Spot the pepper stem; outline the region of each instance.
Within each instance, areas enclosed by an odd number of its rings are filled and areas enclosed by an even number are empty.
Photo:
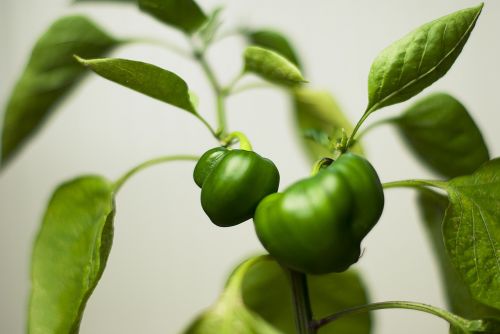
[[[326,166],[330,165],[333,161],[333,159],[325,157],[318,160],[314,163],[312,168],[311,171],[311,176],[313,176],[315,175],[322,169]]]
[[[300,334],[315,334],[317,331],[313,325],[312,312],[311,308],[306,274],[292,270],[293,269],[284,268],[289,275],[291,283],[293,303],[297,333]]]
[[[222,145],[225,146],[230,145],[233,140],[236,139],[239,143],[240,149],[248,151],[252,151],[253,149],[251,144],[249,140],[246,135],[241,132],[237,131],[231,133],[227,136],[221,141]]]

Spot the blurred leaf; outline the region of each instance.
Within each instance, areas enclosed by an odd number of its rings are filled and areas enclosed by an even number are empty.
[[[267,80],[275,83],[289,86],[296,85],[306,82],[298,68],[291,62],[276,52],[256,46],[248,46],[244,53],[245,70],[258,75]]]
[[[299,133],[303,139],[306,150],[312,161],[325,157],[333,158],[333,153],[324,146],[304,137],[304,132],[309,133],[314,129],[324,137],[330,137],[341,134],[342,127],[349,134],[353,131],[353,126],[341,110],[337,103],[329,92],[318,90],[305,89],[301,88],[294,91],[293,96],[295,115],[297,122]],[[350,149],[354,152],[363,155],[363,147],[359,142]]]
[[[244,303],[253,311],[284,333],[295,333],[291,289],[289,281],[282,268],[273,260],[259,261],[249,268],[243,280],[242,290]],[[368,304],[368,298],[364,286],[356,271],[350,270],[340,274],[316,275],[308,275],[308,282],[313,314],[315,319],[319,319],[341,310],[354,306]],[[370,333],[371,321],[369,313],[342,318],[323,327],[319,330],[319,334],[361,334]]]
[[[185,32],[185,33],[192,34],[204,24],[207,18],[202,10],[195,1],[191,0],[138,0],[140,9],[156,18],[166,24],[172,26]]]
[[[488,149],[479,129],[463,105],[450,95],[443,93],[436,93],[422,99],[405,111],[403,115],[396,119],[395,123],[410,146],[418,156],[423,161],[435,171],[449,178],[469,174],[490,159]]]
[[[247,31],[246,34],[248,39],[251,44],[259,46],[276,52],[286,58],[293,63],[299,68],[302,67],[299,59],[295,50],[292,45],[286,37],[282,34],[276,31],[267,29],[261,29],[263,30]]]
[[[199,30],[197,33],[205,45],[206,46],[212,42],[215,35],[222,24],[220,16],[223,10],[223,7],[216,7],[211,13],[203,26]]]
[[[108,35],[91,21],[84,16],[68,16],[58,20],[39,38],[34,47],[27,65],[12,92],[6,106],[2,133],[1,162],[3,167],[32,135],[36,132],[51,113],[56,105],[82,77],[85,70],[72,58],[73,54],[77,53],[85,57],[99,57],[106,53],[120,43]]]
[[[32,282],[29,309],[28,333],[43,333],[60,334],[77,333],[86,303],[102,275],[112,245],[114,208],[113,191],[111,183],[99,176],[84,176],[63,184],[54,193],[49,203],[39,232],[35,242],[32,258],[31,278]]]
[[[115,58],[93,59],[87,60],[77,57],[78,61],[106,79],[110,80],[141,93],[185,110],[191,113],[196,114],[195,108],[192,104],[188,87],[184,80],[174,73],[150,64],[142,62]]]
[[[500,157],[486,163],[472,174],[468,176],[457,177],[448,182],[446,189],[449,196],[450,204],[446,212],[443,224],[444,243],[452,264],[459,272],[464,282],[468,286],[473,298],[480,302],[500,310]]]
[[[483,4],[479,6],[458,11],[423,25],[383,50],[377,57],[372,64],[368,79],[369,101],[367,109],[370,113],[385,106],[405,101],[414,96],[443,76],[451,67],[461,52],[470,35],[481,12]]]
[[[439,262],[447,299],[452,312],[468,319],[477,319],[491,317],[500,317],[500,311],[485,305],[475,300],[472,296],[467,286],[463,281],[458,273],[452,265],[446,252],[443,240],[442,224],[446,209],[449,204],[447,197],[428,190],[421,190],[418,197],[418,202],[422,217],[426,227],[435,253]]]

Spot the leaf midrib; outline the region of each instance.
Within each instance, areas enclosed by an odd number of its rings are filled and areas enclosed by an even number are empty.
[[[377,110],[379,105],[383,105],[387,100],[389,100],[412,85],[416,82],[427,76],[433,72],[455,51],[462,42],[466,36],[468,36],[470,33],[482,10],[479,10],[469,25],[467,29],[456,44],[451,49],[438,63],[423,74],[410,81],[406,84],[392,93],[383,98],[378,102],[368,109],[372,111]],[[445,28],[448,26],[445,24]],[[402,67],[405,65],[403,63]]]

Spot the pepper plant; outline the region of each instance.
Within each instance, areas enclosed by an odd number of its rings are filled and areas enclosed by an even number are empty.
[[[84,16],[67,16],[56,21],[39,39],[5,109],[1,151],[2,167],[12,160],[54,110],[56,105],[89,70],[104,78],[187,112],[204,125],[214,138],[213,148],[201,156],[168,155],[140,163],[115,181],[96,175],[79,176],[58,186],[49,202],[34,244],[31,263],[31,290],[26,331],[33,334],[66,334],[78,332],[86,304],[104,271],[112,245],[116,195],[133,175],[153,165],[182,160],[197,162],[193,170],[193,180],[201,189],[201,204],[208,221],[224,229],[239,224],[254,224],[257,236],[268,253],[245,260],[231,274],[220,297],[191,323],[186,325],[184,333],[337,333],[363,334],[371,332],[370,311],[391,308],[411,309],[432,314],[449,322],[451,333],[500,333],[500,159],[491,159],[480,131],[464,106],[454,97],[445,93],[434,93],[421,98],[398,116],[375,122],[360,130],[372,114],[384,108],[413,98],[442,77],[451,68],[470,36],[484,5],[460,10],[420,26],[383,50],[374,60],[368,78],[368,101],[366,110],[354,126],[342,114],[329,93],[314,89],[303,72],[299,55],[285,36],[277,31],[246,27],[234,30],[248,43],[242,54],[244,66],[227,85],[221,83],[206,56],[208,49],[222,38],[219,7],[208,13],[192,0],[114,0],[137,3],[140,10],[183,34],[192,48],[188,51],[179,51],[200,65],[212,87],[216,102],[217,121],[215,125],[207,121],[187,83],[172,70],[135,60],[104,58],[112,49],[134,40],[113,37]],[[410,187],[418,191],[418,201],[446,282],[449,310],[410,301],[369,302],[358,272],[350,267],[360,260],[362,240],[380,219],[384,206],[384,191],[396,187]],[[283,89],[289,95],[305,147],[313,162],[311,174],[279,192],[279,171],[272,161],[256,153],[244,132],[231,130],[226,122],[225,101],[228,96],[256,86],[242,85],[240,79],[250,74],[261,77],[256,84]],[[439,180],[404,180],[381,183],[376,171],[364,155],[361,138],[368,130],[384,123],[397,127],[411,151],[443,178]]]

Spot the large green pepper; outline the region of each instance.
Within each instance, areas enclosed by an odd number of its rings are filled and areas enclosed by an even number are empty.
[[[202,188],[201,195],[201,203],[204,210],[214,224],[224,227],[231,226],[241,223],[253,217],[256,208],[259,202],[266,196],[277,191],[279,184],[279,173],[273,162],[252,151],[237,149],[229,149],[222,147],[217,147],[206,152],[199,160],[194,171],[194,179],[197,185]]]
[[[269,195],[258,205],[254,218],[254,222],[257,235],[268,252],[284,265],[295,270],[311,274],[321,274],[344,271],[360,257],[360,242],[377,222],[383,210],[384,202],[383,190],[376,171],[366,159],[351,153],[345,153],[329,166],[319,171],[316,175],[293,184],[283,192]]]

